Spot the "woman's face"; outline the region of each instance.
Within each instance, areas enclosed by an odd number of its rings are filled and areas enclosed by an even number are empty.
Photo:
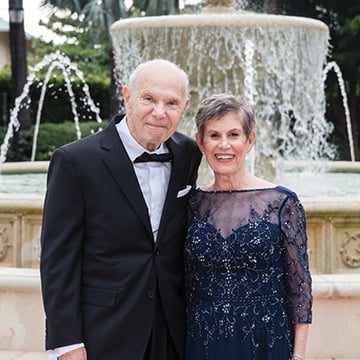
[[[230,112],[221,117],[207,122],[204,129],[204,135],[202,143],[200,140],[199,134],[196,134],[196,139],[199,147],[206,157],[208,164],[213,170],[215,174],[231,176],[236,174],[244,168],[246,155],[252,148],[255,140],[255,132],[252,132],[248,138],[246,136],[243,129],[243,122],[240,115],[237,113]]]

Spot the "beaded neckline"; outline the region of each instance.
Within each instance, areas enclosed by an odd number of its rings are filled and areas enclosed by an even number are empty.
[[[196,188],[196,190],[204,193],[238,193],[243,192],[258,191],[271,190],[278,189],[281,187],[279,185],[272,187],[260,188],[244,189],[226,190],[206,190],[202,189],[199,187]]]

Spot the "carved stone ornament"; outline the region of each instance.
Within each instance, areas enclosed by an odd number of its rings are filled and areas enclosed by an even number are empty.
[[[359,233],[352,235],[345,233],[347,237],[343,242],[342,246],[339,251],[341,255],[342,260],[348,267],[352,268],[356,268],[360,267],[360,233]]]
[[[8,237],[6,233],[6,229],[5,227],[1,233],[0,231],[0,261],[3,261],[6,257],[8,252],[8,248],[12,246],[10,244],[8,238]]]

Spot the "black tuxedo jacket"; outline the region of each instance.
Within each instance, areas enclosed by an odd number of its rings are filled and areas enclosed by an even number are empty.
[[[160,294],[170,332],[179,355],[183,357],[184,328],[185,324],[182,255],[186,224],[186,208],[189,194],[178,198],[178,192],[190,185],[194,187],[201,155],[194,141],[176,132],[165,144],[174,154],[170,180],[157,238],[154,242],[147,208],[131,162],[119,137],[114,123],[121,120],[117,117],[101,132],[62,147],[55,151],[50,163],[44,209],[41,239],[42,248],[40,266],[43,298],[46,315],[46,348],[51,349],[75,343],[84,342],[88,352],[88,360],[141,360],[148,341],[152,324],[156,291]]]

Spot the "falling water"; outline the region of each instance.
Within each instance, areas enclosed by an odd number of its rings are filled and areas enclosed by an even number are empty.
[[[255,105],[255,100],[257,96],[256,90],[254,82],[255,76],[255,70],[253,65],[254,63],[255,45],[252,40],[246,40],[245,45],[245,56],[244,79],[244,85],[246,93],[245,94],[245,99],[247,99],[251,105]],[[253,150],[248,155],[247,161],[249,169],[252,174],[255,174],[255,161],[256,145],[254,145]]]
[[[245,57],[244,76],[245,98],[253,105],[255,104],[255,100],[257,96],[255,84],[255,80],[256,76],[254,65],[255,45],[252,40],[245,40]]]
[[[181,130],[193,137],[196,130],[193,118],[200,100],[209,94],[223,92],[236,94],[249,99],[254,105],[258,124],[255,160],[255,172],[262,175],[267,168],[276,168],[279,161],[286,160],[303,160],[334,159],[336,152],[335,146],[328,141],[334,126],[325,120],[325,97],[322,73],[328,51],[329,32],[325,24],[313,19],[241,13],[242,14],[188,15],[120,20],[113,25],[111,29],[114,44],[118,84],[126,84],[130,72],[140,63],[150,59],[162,57],[178,64],[189,74],[191,95],[191,105],[185,120],[180,126]]]
[[[345,117],[346,121],[347,129],[349,144],[350,151],[351,161],[355,161],[354,141],[353,139],[351,123],[350,113],[348,105],[347,97],[345,89],[345,86],[341,71],[339,67],[336,62],[332,61],[327,64],[324,69],[323,74],[323,81],[325,85],[325,83],[328,73],[331,69],[333,69],[337,77],[338,82],[339,86],[345,113]]]
[[[57,68],[61,70],[65,80],[66,86],[69,96],[73,115],[77,138],[81,138],[81,133],[79,123],[79,118],[77,110],[77,106],[71,83],[70,75],[73,74],[80,79],[83,85],[82,90],[85,94],[84,101],[91,111],[95,113],[97,122],[101,123],[100,112],[99,108],[95,105],[90,95],[89,89],[82,72],[77,68],[76,64],[72,63],[69,58],[58,53],[54,53],[45,56],[42,61],[38,63],[35,67],[31,68],[22,92],[15,100],[15,105],[10,114],[10,119],[7,131],[0,149],[0,163],[6,162],[6,156],[10,145],[10,141],[14,134],[14,131],[18,131],[20,127],[18,119],[18,113],[22,107],[31,105],[29,100],[24,104],[24,99],[30,99],[29,92],[31,87],[37,79],[36,74],[48,66],[48,68],[45,79],[42,85],[41,93],[39,101],[35,125],[31,161],[35,160],[36,147],[40,124],[41,114],[43,108],[45,95],[52,72]]]

